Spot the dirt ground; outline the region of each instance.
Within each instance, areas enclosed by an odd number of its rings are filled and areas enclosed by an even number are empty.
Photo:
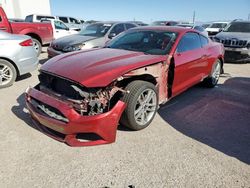
[[[0,91],[0,114],[1,118],[0,125],[1,129],[0,136],[0,188],[29,187],[109,187],[113,188],[138,187],[146,188],[177,187],[250,187],[250,64],[225,64],[225,73],[220,79],[219,85],[211,90],[197,85],[161,107],[152,124],[144,130],[136,132],[130,131],[119,127],[116,142],[112,144],[90,147],[73,148],[52,139],[35,129],[25,106],[23,93],[29,85],[34,86],[38,81],[37,77],[38,71],[33,72],[20,78],[13,86]],[[43,53],[40,58],[42,65],[46,60],[47,54]]]

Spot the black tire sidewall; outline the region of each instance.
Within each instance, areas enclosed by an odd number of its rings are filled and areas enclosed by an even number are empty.
[[[142,125],[137,124],[137,123],[134,117],[135,106],[137,102],[138,97],[142,94],[141,93],[147,89],[151,89],[155,92],[156,96],[156,101],[157,99],[156,106],[157,106],[158,106],[158,93],[154,85],[151,83],[143,81],[135,81],[133,82],[137,82],[137,87],[136,85],[137,91],[136,89],[134,93],[129,93],[128,100],[124,102],[127,102],[127,107],[124,112],[124,114],[126,117],[126,125],[123,121],[124,126],[125,126],[133,130],[140,130],[145,128],[151,123],[154,118],[157,111],[157,107],[152,117],[146,124]],[[126,89],[128,88],[129,90],[129,85]]]
[[[11,63],[5,60],[1,59],[0,58],[0,62],[3,64],[4,64],[10,68],[13,74],[13,76],[10,82],[4,85],[0,85],[0,89],[3,88],[9,87],[10,86],[15,82],[17,75],[16,69],[15,68]]]

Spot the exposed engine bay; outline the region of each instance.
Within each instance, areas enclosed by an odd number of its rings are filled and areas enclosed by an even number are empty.
[[[49,95],[52,95],[60,100],[66,101],[71,104],[74,109],[81,115],[95,115],[103,113],[109,111],[115,104],[120,98],[114,96],[128,91],[126,91],[119,87],[115,86],[115,82],[109,86],[105,88],[86,88],[79,84],[67,79],[50,74],[43,72],[41,72],[39,76],[40,84],[36,86],[36,90],[37,89]]]

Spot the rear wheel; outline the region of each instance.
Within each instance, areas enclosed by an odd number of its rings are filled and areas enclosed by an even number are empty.
[[[126,93],[123,97],[122,99],[127,105],[127,107],[123,113],[122,117],[121,118],[121,124],[133,130],[140,130],[146,128],[152,121],[156,113],[158,106],[158,95],[155,86],[151,83],[143,81],[134,81],[130,83],[129,83],[126,89],[130,93]]]
[[[32,38],[33,42],[33,46],[35,49],[37,53],[37,56],[39,56],[42,50],[42,46],[39,40],[38,40],[34,38]]]
[[[5,60],[0,59],[0,88],[3,88],[11,86],[14,82],[16,80],[17,74],[15,67],[9,62]]]
[[[217,60],[215,64],[213,66],[210,76],[203,81],[205,82],[203,82],[205,86],[211,88],[216,86],[218,82],[221,72],[221,68],[222,69],[220,60]]]

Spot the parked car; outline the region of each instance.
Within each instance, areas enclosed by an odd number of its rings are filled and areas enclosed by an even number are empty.
[[[70,28],[76,28],[81,29],[77,31],[79,31],[82,29],[84,22],[84,20],[78,19],[72,17],[62,16],[56,16],[56,18],[62,21]]]
[[[140,130],[146,128],[153,120],[159,105],[164,103],[194,85],[202,81],[207,87],[213,87],[217,84],[223,64],[223,58],[224,48],[222,44],[214,42],[197,31],[190,29],[175,27],[167,27],[137,27],[124,32],[113,39],[103,48],[74,52],[56,57],[48,61],[41,67],[39,77],[40,83],[33,88],[26,89],[26,103],[31,115],[39,127],[48,135],[72,146],[83,146],[110,143],[115,141],[117,126],[119,122],[123,125],[133,130]],[[89,132],[97,139],[83,142]]]
[[[201,26],[193,24],[178,24],[175,26],[183,27],[187,28],[194,29],[200,32],[206,36],[208,36],[208,32]]]
[[[180,22],[174,21],[156,21],[150,24],[153,26],[174,26],[178,24]]]
[[[214,41],[219,42],[223,44],[225,48],[225,61],[230,62],[249,62],[250,60],[250,21],[233,21],[221,32],[217,34],[214,38]]]
[[[32,40],[29,36],[21,35],[15,35],[0,31],[0,88],[3,88],[11,86],[13,84],[17,77],[32,71],[36,69],[38,64],[38,61],[37,54],[33,46],[33,44]]]
[[[84,20],[79,20],[75,18],[71,17],[61,16],[43,15],[39,14],[40,15],[36,14],[32,14],[27,16],[26,15],[25,21],[28,22],[42,22],[40,21],[45,19],[49,20],[53,19],[56,20],[60,20],[65,23],[67,27],[72,28],[74,28],[74,30],[80,31],[83,25]]]
[[[217,34],[223,30],[228,24],[230,22],[213,22],[213,23],[209,25],[206,29],[207,33],[208,31],[209,36],[213,36]]]
[[[53,34],[52,27],[50,23],[37,23],[17,22],[9,22],[7,17],[2,7],[0,5],[0,30],[15,34],[21,34],[30,36],[32,38],[34,47],[39,57],[40,52],[41,54],[42,45],[50,43],[53,39]]]
[[[85,49],[95,48],[104,46],[107,41],[116,36],[120,33],[126,30],[138,26],[134,24],[126,22],[97,22],[99,23],[91,24],[89,25],[78,34],[73,35],[61,38],[53,41],[47,50],[49,58],[50,57],[54,57],[54,56],[68,52],[76,51],[80,50]]]
[[[73,29],[67,27],[62,21],[58,20],[51,19],[53,20],[42,19],[41,22],[50,22],[52,26],[53,30],[53,38],[56,39],[67,36],[79,33],[79,32]]]

